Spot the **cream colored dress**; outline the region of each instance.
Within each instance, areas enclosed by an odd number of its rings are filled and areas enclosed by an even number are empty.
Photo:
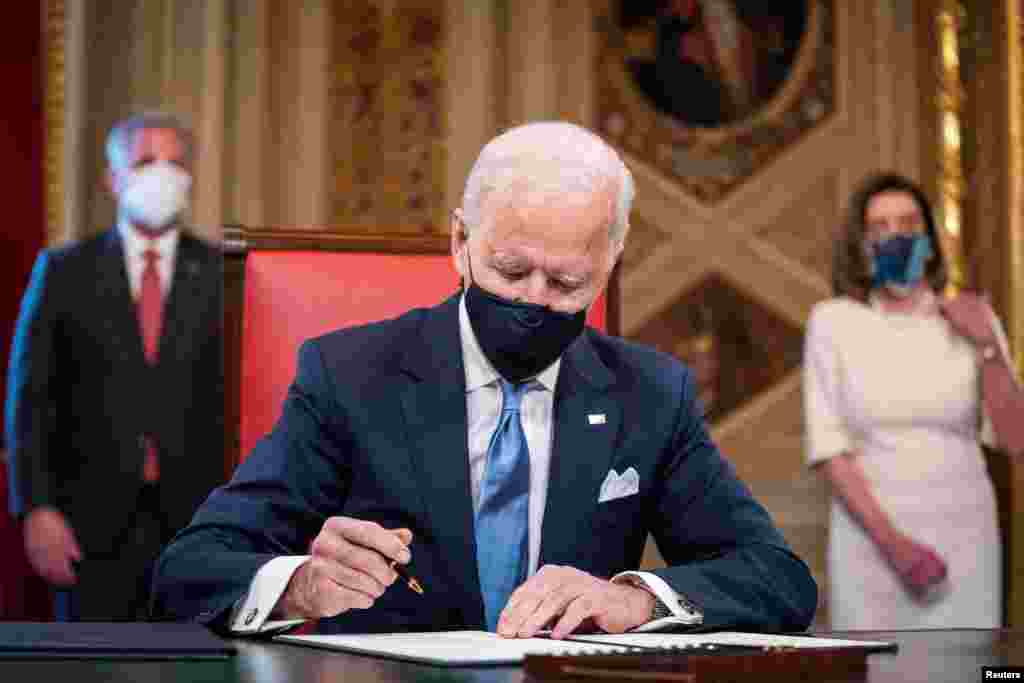
[[[978,442],[983,422],[979,370],[971,343],[956,334],[936,310],[933,298],[918,313],[885,313],[878,307],[842,297],[818,303],[810,315],[805,346],[804,379],[807,458],[812,465],[847,451],[854,452],[881,506],[900,529],[919,542],[931,545],[948,564],[948,578],[924,605],[912,599],[876,547],[836,498],[832,502],[828,558],[830,613],[834,629],[883,629],[998,626],[1001,621],[1001,549],[994,492]],[[1005,337],[997,320],[992,320],[1005,352]]]

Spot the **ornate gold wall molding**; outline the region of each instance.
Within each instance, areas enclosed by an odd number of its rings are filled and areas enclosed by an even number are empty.
[[[64,198],[66,185],[64,163],[65,141],[65,62],[66,40],[66,9],[64,0],[47,0],[44,5],[45,82],[44,87],[45,145],[44,167],[46,228],[47,245],[59,240],[64,236]]]
[[[1024,373],[1024,24],[1024,14],[1019,0],[1005,0],[1007,34],[1008,144],[1008,164],[1010,179],[1008,202],[1009,289],[1007,302],[1008,330],[1019,377]],[[1019,585],[1024,563],[1024,527],[1017,521],[1010,521],[1008,532],[1010,537],[1008,565],[1011,576],[1008,586],[1008,626],[1019,628],[1024,621],[1024,589]],[[1011,520],[1021,520],[1020,512],[1024,507],[1024,467],[1017,463],[1009,468],[1009,484],[1013,490],[1009,514]]]
[[[1008,148],[1011,185],[1009,196],[1009,245],[1010,251],[1009,334],[1019,373],[1024,373],[1024,24],[1024,14],[1019,1],[1007,0],[1006,9],[1008,68],[1009,143]]]
[[[942,229],[940,233],[941,247],[948,263],[951,291],[957,291],[966,284],[963,250],[961,240],[961,231],[965,185],[961,144],[963,102],[965,97],[960,70],[960,37],[964,9],[960,0],[943,0],[935,18],[939,41],[940,62],[937,104],[938,114],[939,177],[938,181],[939,199],[937,208]]]

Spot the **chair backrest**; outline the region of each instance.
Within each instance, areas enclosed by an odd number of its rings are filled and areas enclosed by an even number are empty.
[[[304,340],[336,329],[395,317],[412,308],[436,305],[456,291],[459,282],[449,254],[411,254],[358,251],[323,251],[251,250],[246,254],[240,378],[240,458],[246,457],[256,442],[270,431],[278,417],[295,372],[298,348]],[[606,306],[603,294],[590,311],[587,323],[600,330],[606,329]]]

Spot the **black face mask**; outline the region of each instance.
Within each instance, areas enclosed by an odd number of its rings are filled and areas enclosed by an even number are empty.
[[[518,382],[535,375],[553,363],[581,333],[585,325],[586,309],[574,314],[558,312],[541,305],[511,301],[488,292],[471,282],[466,292],[467,311],[474,331],[481,348],[496,370],[506,379],[512,382]]]

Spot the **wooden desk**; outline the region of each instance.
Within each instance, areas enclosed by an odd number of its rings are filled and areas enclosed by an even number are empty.
[[[225,661],[197,662],[42,661],[0,662],[0,681],[73,681],[77,683],[149,681],[195,683],[280,683],[286,681],[364,683],[442,683],[520,683],[526,679],[519,667],[447,669],[337,653],[297,646],[238,640],[238,656]],[[970,683],[981,680],[981,667],[985,665],[1024,666],[1024,630],[934,630],[930,631],[893,631],[847,632],[834,634],[894,641],[900,645],[898,653],[870,654],[868,683],[940,682]]]

